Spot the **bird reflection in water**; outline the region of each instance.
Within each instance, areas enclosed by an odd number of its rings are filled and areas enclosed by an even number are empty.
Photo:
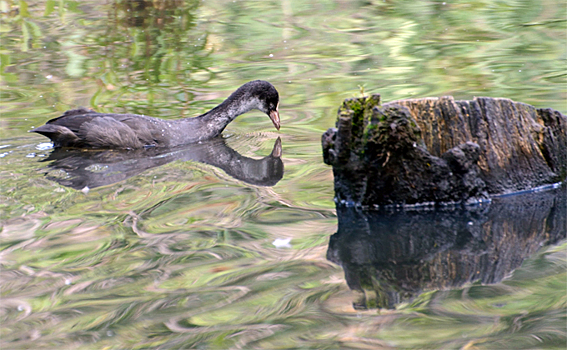
[[[47,166],[47,177],[65,186],[81,190],[90,189],[115,183],[124,180],[141,173],[146,170],[178,160],[185,161],[194,161],[212,165],[226,172],[229,176],[247,183],[260,186],[273,186],[283,177],[284,167],[282,160],[282,145],[280,137],[276,140],[271,154],[261,159],[255,159],[243,156],[228,146],[223,138],[218,137],[213,139],[194,144],[173,148],[156,148],[132,150],[94,150],[72,149],[55,149],[43,162],[50,162]],[[53,170],[61,170],[65,172],[65,176],[52,176]]]
[[[468,283],[479,281],[484,284],[498,283],[521,265],[523,261],[544,245],[553,244],[567,237],[567,186],[563,186],[552,190],[495,198],[489,203],[466,209],[462,208],[406,211],[366,211],[356,208],[337,205],[338,230],[330,239],[327,255],[327,259],[343,267],[348,286],[355,293],[354,309],[383,308],[394,308],[396,304],[410,300],[424,291],[431,290],[457,289]]]

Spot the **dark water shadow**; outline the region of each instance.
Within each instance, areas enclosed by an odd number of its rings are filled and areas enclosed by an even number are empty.
[[[365,211],[351,207],[337,206],[338,230],[330,239],[327,255],[327,259],[343,267],[348,286],[355,292],[354,309],[376,308],[392,308],[398,303],[409,300],[424,291],[458,288],[469,282],[479,281],[485,284],[497,283],[522,264],[524,260],[544,245],[553,244],[567,237],[567,185],[559,188],[543,192],[523,194],[493,199],[491,203],[466,209],[388,212],[384,211]]]
[[[149,169],[179,160],[184,161],[195,161],[211,165],[220,168],[232,177],[250,184],[261,186],[273,186],[283,177],[284,165],[281,159],[282,151],[281,138],[277,139],[270,155],[261,159],[255,159],[242,156],[236,151],[229,147],[222,138],[216,138],[201,143],[166,149],[162,148],[131,150],[91,150],[69,149],[55,149],[43,162],[52,162],[47,165],[48,170],[46,174],[49,179],[57,182],[62,185],[76,189],[94,188],[111,184],[127,179]],[[64,171],[64,176],[53,176],[54,170]]]

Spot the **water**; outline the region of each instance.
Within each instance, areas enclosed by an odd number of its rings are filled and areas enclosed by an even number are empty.
[[[341,100],[364,93],[381,93],[383,101],[453,94],[458,100],[481,96],[502,97],[567,112],[565,81],[566,9],[559,1],[511,1],[472,3],[388,1],[361,2],[123,1],[62,1],[0,1],[2,42],[0,53],[1,104],[0,155],[1,275],[0,336],[2,348],[89,349],[194,349],[262,348],[343,349],[437,348],[458,349],[563,348],[566,340],[565,313],[566,308],[564,207],[554,188],[531,200],[502,198],[470,211],[374,213],[334,207],[332,170],[321,161],[320,135],[334,123]],[[267,117],[256,111],[240,117],[225,130],[223,140],[193,148],[126,156],[110,152],[54,153],[44,137],[26,132],[69,108],[84,106],[103,112],[126,112],[173,118],[197,115],[215,106],[239,85],[253,79],[270,80],[280,92],[282,128],[278,133]],[[219,162],[217,154],[228,155],[234,162]],[[281,158],[273,155],[281,141]],[[398,273],[418,275],[404,280]],[[407,249],[387,250],[385,244]]]

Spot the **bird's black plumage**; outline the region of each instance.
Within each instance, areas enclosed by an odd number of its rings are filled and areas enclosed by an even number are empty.
[[[197,142],[218,136],[230,122],[238,116],[252,109],[258,109],[268,115],[278,130],[280,125],[278,109],[279,101],[279,94],[273,85],[265,81],[257,80],[246,83],[229,96],[226,100],[210,111],[198,117],[173,120],[166,120],[143,115],[102,113],[82,108],[67,111],[59,117],[49,120],[46,124],[30,131],[41,134],[51,139],[55,147],[135,149],[146,147],[172,147]]]

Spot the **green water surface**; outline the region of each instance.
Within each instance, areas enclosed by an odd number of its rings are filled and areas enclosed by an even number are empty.
[[[336,110],[344,98],[379,92],[384,100],[452,95],[461,100],[480,96],[503,97],[567,113],[567,6],[560,0],[447,1],[274,1],[166,0],[140,1],[0,0],[0,96],[0,220],[0,348],[7,349],[564,349],[566,344],[567,243],[544,247],[502,282],[492,285],[470,284],[453,291],[428,291],[392,310],[356,310],[342,268],[325,259],[329,238],[337,229],[332,169],[322,163],[320,135],[335,123]],[[280,92],[281,131],[276,131],[268,118],[257,110],[240,117],[223,132],[227,145],[246,157],[259,159],[270,154],[278,135],[282,143],[284,177],[274,186],[256,186],[231,177],[217,167],[193,161],[173,161],[118,182],[84,191],[69,188],[45,176],[50,147],[45,137],[26,132],[71,108],[83,106],[102,112],[137,113],[172,119],[199,115],[218,104],[240,85],[256,78],[270,81]],[[275,240],[291,240],[280,246]]]

